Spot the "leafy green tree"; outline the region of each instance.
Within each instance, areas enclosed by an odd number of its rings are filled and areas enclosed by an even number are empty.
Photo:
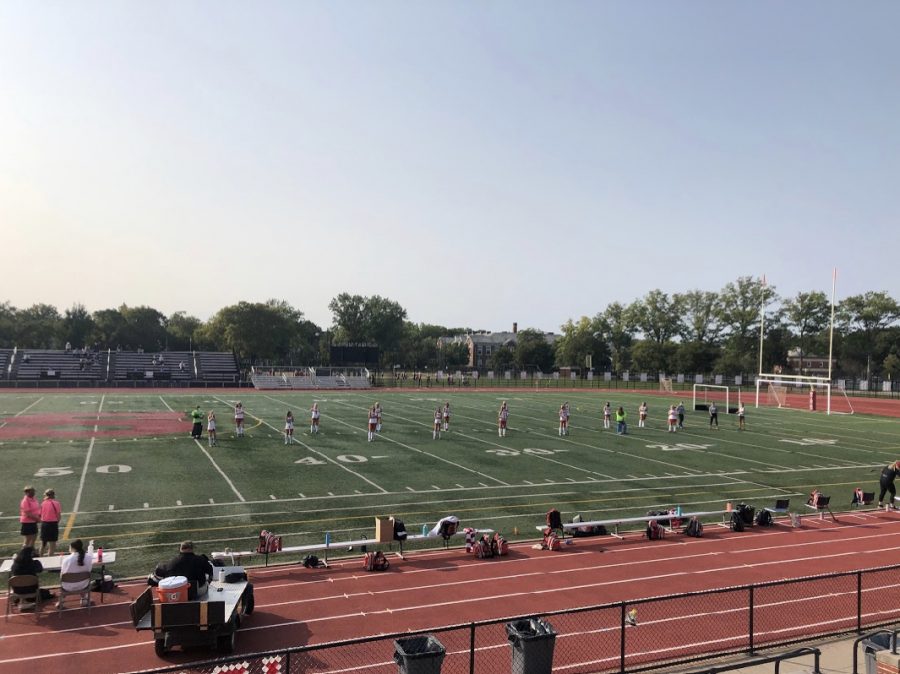
[[[796,343],[800,351],[801,364],[804,355],[810,352],[812,338],[818,335],[828,326],[830,315],[830,304],[825,293],[818,291],[811,292],[800,292],[793,298],[785,301],[783,305],[784,316],[787,323],[796,335]]]
[[[717,367],[724,372],[755,372],[758,368],[758,335],[761,305],[767,307],[778,299],[773,286],[763,284],[760,280],[749,277],[740,277],[734,282],[727,284],[720,293],[719,319],[725,331],[724,349]],[[771,366],[771,359],[767,357],[764,370]]]
[[[406,318],[406,310],[395,301],[376,295],[369,297],[341,293],[328,304],[333,316],[335,342],[374,343],[380,347],[382,354],[382,365],[389,366],[398,359],[401,342],[404,336],[404,322]]]
[[[255,303],[243,302],[220,309],[199,332],[203,340],[220,350],[233,350],[241,358],[254,364],[264,359],[281,363],[290,357],[292,345],[303,322],[303,314],[285,302],[277,300],[270,300],[265,303]],[[313,332],[310,343],[315,344],[315,337]]]
[[[490,359],[490,369],[494,371],[497,377],[502,376],[503,372],[514,369],[515,365],[515,353],[513,348],[503,345],[493,350]]]
[[[159,311],[151,307],[145,306],[130,307],[124,304],[118,309],[125,322],[123,330],[123,337],[126,343],[140,346],[147,351],[159,351],[165,348],[167,333],[167,317]]]
[[[7,301],[0,303],[0,348],[11,348],[16,346],[16,319],[18,310]]]
[[[632,366],[636,371],[653,373],[660,372],[670,372],[675,362],[675,356],[679,346],[671,341],[661,343],[653,340],[645,339],[636,342],[631,349]]]
[[[62,338],[65,342],[69,342],[75,348],[87,345],[89,343],[94,330],[94,322],[92,317],[83,304],[77,303],[70,308],[66,310],[62,322]]]
[[[613,370],[620,372],[627,370],[631,363],[631,357],[630,350],[633,343],[636,330],[631,312],[619,302],[610,303],[603,313],[598,316],[598,322],[602,327],[600,332],[608,345],[611,357]]]
[[[126,349],[137,349],[137,343],[133,344],[126,340],[126,320],[118,309],[102,309],[94,312],[92,316],[93,322],[93,330],[91,336],[91,342],[98,342],[102,347],[115,349],[119,347]]]
[[[62,319],[57,309],[51,305],[38,303],[28,308],[17,312],[15,333],[17,344],[24,347],[51,349],[61,348]]]
[[[548,372],[552,370],[554,358],[553,347],[548,342],[543,332],[535,329],[526,329],[518,332],[516,336],[516,346],[514,352],[514,361],[519,368],[526,369],[530,366],[534,366],[542,372]]]
[[[681,337],[684,342],[713,343],[717,341],[722,328],[720,321],[721,311],[719,294],[713,292],[694,290],[676,296],[681,313]]]
[[[168,346],[170,350],[181,351],[192,349],[196,341],[196,334],[203,324],[199,318],[187,314],[183,311],[179,311],[172,314],[167,320]]]
[[[587,368],[588,356],[590,356],[591,368],[600,369],[605,367],[609,360],[609,349],[603,338],[604,325],[598,317],[591,319],[583,315],[576,323],[571,320],[561,326],[562,335],[554,343],[556,365],[560,367],[572,367]]]
[[[629,316],[631,324],[644,335],[644,338],[658,344],[666,344],[679,334],[681,330],[681,298],[677,295],[671,298],[659,289],[651,291],[628,307]]]
[[[864,362],[866,377],[871,375],[871,364],[880,362],[884,356],[876,352],[878,336],[900,317],[900,305],[885,292],[868,292],[861,295],[852,296],[845,299],[839,304],[839,315],[842,323],[849,334],[844,346],[847,359],[856,363],[857,374],[862,374],[862,367]]]

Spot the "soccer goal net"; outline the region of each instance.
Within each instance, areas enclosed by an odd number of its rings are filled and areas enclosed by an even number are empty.
[[[765,403],[782,408],[815,411],[824,411],[828,414],[853,414],[854,410],[850,399],[843,386],[833,384],[823,378],[797,375],[767,375],[763,374],[756,379],[756,408],[760,405],[761,392],[765,386],[766,396]]]
[[[661,377],[659,381],[660,387],[660,392],[664,392],[673,393],[672,379],[670,378]]]
[[[697,384],[693,384],[693,410],[708,410],[710,406],[714,401],[719,409],[727,414],[735,413],[737,409],[732,407],[730,403],[731,397],[731,387],[723,385]],[[724,408],[720,405],[724,401]]]

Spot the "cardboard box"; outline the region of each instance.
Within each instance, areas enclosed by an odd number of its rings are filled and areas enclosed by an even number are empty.
[[[394,518],[386,516],[375,517],[375,541],[382,543],[387,543],[393,541],[394,525]]]

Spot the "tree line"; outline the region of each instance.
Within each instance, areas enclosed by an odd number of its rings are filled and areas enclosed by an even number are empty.
[[[547,372],[559,367],[615,371],[749,374],[758,370],[760,319],[764,334],[764,371],[786,364],[788,349],[827,357],[831,316],[830,298],[820,291],[800,292],[794,297],[781,298],[774,287],[751,277],[740,277],[717,292],[697,290],[672,294],[656,289],[627,305],[614,301],[596,314],[566,321],[555,340],[548,340],[544,332],[535,328],[519,331],[515,338],[491,351],[490,369],[532,368]],[[416,370],[465,367],[469,357],[464,337],[476,330],[410,322],[404,307],[389,298],[342,293],[329,302],[333,325],[325,329],[306,319],[302,311],[279,299],[260,303],[242,302],[222,308],[206,322],[181,310],[168,316],[149,306],[126,306],[90,312],[79,303],[61,313],[52,305],[38,304],[22,309],[0,302],[0,347],[63,348],[67,342],[74,346],[151,351],[200,349],[233,351],[248,364],[329,364],[331,345],[347,343],[378,344],[382,369]],[[834,338],[835,374],[853,377],[897,377],[900,373],[900,305],[888,293],[874,291],[845,298],[836,306]]]

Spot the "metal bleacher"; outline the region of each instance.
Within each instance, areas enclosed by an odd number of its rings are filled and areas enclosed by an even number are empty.
[[[112,378],[117,381],[126,380],[167,380],[188,382],[194,379],[194,358],[191,352],[170,351],[157,353],[118,351],[113,356]],[[185,367],[179,367],[183,363]]]
[[[234,354],[229,352],[196,352],[197,371],[198,379],[210,382],[239,383],[240,379],[240,371]]]
[[[35,349],[19,349],[16,354],[15,379],[22,381],[52,380],[61,381],[94,381],[106,379],[106,366],[108,355],[104,352],[93,352]]]

